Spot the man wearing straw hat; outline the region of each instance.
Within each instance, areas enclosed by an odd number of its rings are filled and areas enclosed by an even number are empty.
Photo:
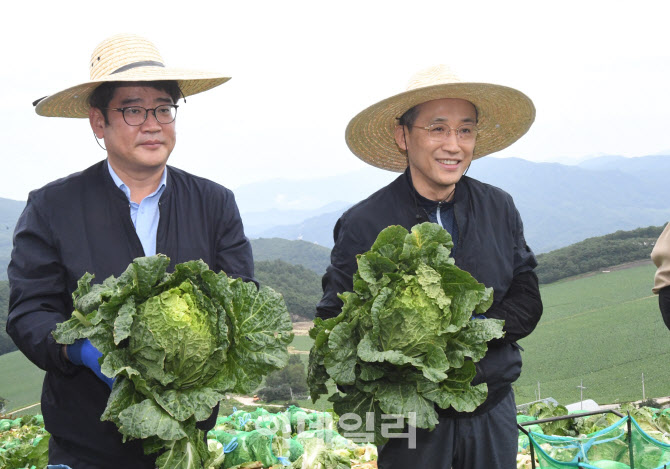
[[[41,402],[46,430],[51,434],[48,462],[78,468],[153,468],[155,457],[143,455],[141,440],[124,443],[114,424],[100,421],[113,381],[100,372],[99,353],[87,339],[66,347],[56,343],[51,334],[57,324],[68,319],[73,309],[71,295],[80,277],[87,272],[94,273],[98,281],[121,274],[134,258],[159,253],[169,255],[172,265],[195,259],[203,259],[212,269],[249,280],[253,278],[253,257],[232,192],[222,186],[166,165],[176,141],[175,126],[179,97],[192,95],[219,86],[230,78],[216,73],[168,68],[154,45],[142,37],[125,34],[106,39],[95,49],[88,64],[91,80],[34,102],[37,114],[42,116],[88,118],[96,139],[104,141],[107,158],[82,171],[58,180],[31,192],[14,234],[14,247],[9,267],[10,297],[7,331],[24,355],[46,372]],[[198,425],[204,429],[212,428],[217,412]]]
[[[332,318],[341,312],[342,302],[336,294],[353,290],[352,277],[357,268],[356,255],[369,250],[380,231],[390,225],[399,224],[409,229],[415,224],[427,221],[438,223],[451,234],[454,245],[452,252],[456,265],[469,272],[480,282],[494,289],[494,302],[485,317],[505,320],[505,337],[489,343],[487,355],[477,364],[477,374],[471,384],[488,383],[487,400],[471,413],[456,412],[453,408],[438,409],[439,423],[433,431],[418,429],[415,449],[407,439],[393,438],[379,450],[379,467],[383,469],[417,467],[443,468],[516,468],[517,439],[516,408],[511,384],[520,376],[521,355],[516,341],[530,334],[540,319],[542,308],[537,277],[533,271],[537,264],[533,253],[525,242],[522,223],[511,197],[502,190],[463,175],[473,160],[505,148],[526,133],[534,120],[535,110],[531,100],[519,91],[499,85],[461,82],[443,65],[421,71],[411,79],[408,90],[369,107],[353,118],[346,129],[346,141],[353,153],[367,163],[383,169],[404,172],[396,180],[345,212],[335,226],[331,263],[323,278],[323,296],[317,308],[317,317]]]

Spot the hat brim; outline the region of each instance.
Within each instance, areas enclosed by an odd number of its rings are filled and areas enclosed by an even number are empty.
[[[41,99],[34,108],[38,115],[50,117],[60,117],[83,118],[88,117],[89,107],[89,97],[97,87],[106,82],[148,82],[170,80],[177,81],[184,96],[190,96],[211,89],[224,83],[230,79],[218,73],[158,67],[151,67],[136,69],[107,76],[101,79],[80,84]]]
[[[503,86],[485,83],[461,82],[429,86],[407,91],[378,102],[359,113],[349,123],[345,132],[345,139],[351,151],[364,162],[380,168],[400,172],[404,171],[407,166],[406,155],[395,143],[394,133],[398,120],[406,111],[419,104],[430,101],[447,98],[457,98],[469,101],[476,107],[478,115],[478,131],[473,160],[501,150],[512,144],[527,132],[535,119],[535,108],[531,100],[526,95],[515,89]]]

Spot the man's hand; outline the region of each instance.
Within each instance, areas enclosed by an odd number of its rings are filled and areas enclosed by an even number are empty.
[[[503,329],[505,336],[501,341],[514,342],[527,336],[534,330],[540,319],[543,311],[538,279],[535,273],[530,271],[515,275],[509,288],[502,301],[492,305],[485,313],[487,318],[506,320]]]
[[[98,349],[94,347],[88,339],[78,339],[73,344],[65,346],[65,355],[74,365],[85,366],[90,369],[104,382],[108,385],[111,390],[114,382],[114,378],[110,378],[104,375],[101,371],[99,360],[102,354]]]

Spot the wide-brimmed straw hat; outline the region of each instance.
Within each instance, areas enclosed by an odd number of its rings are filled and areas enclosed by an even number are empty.
[[[131,34],[119,34],[106,39],[95,48],[88,64],[90,72],[90,80],[36,101],[35,106],[36,113],[43,116],[83,118],[88,117],[89,105],[89,98],[94,89],[106,82],[145,82],[169,80],[176,80],[184,97],[208,90],[231,79],[218,73],[171,68],[166,67],[162,58],[155,45],[143,37]]]
[[[528,131],[535,118],[535,108],[531,100],[524,94],[512,88],[488,83],[462,82],[447,66],[439,65],[421,71],[412,77],[406,91],[383,100],[362,111],[349,122],[345,134],[347,144],[352,152],[362,160],[374,166],[384,169],[401,172],[407,167],[407,160],[404,152],[397,146],[394,136],[394,130],[400,117],[407,111],[418,104],[444,98],[459,98],[471,102],[477,110],[479,132],[476,141],[473,160],[508,147]]]

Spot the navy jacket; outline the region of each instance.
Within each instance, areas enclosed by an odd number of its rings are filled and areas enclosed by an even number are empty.
[[[459,233],[455,262],[458,267],[470,273],[475,279],[494,290],[494,302],[486,315],[491,318],[505,319],[506,339],[490,342],[487,354],[477,365],[478,372],[472,384],[488,382],[489,398],[473,413],[462,415],[451,410],[439,411],[442,415],[463,416],[480,414],[493,406],[508,393],[521,371],[521,355],[515,341],[531,333],[542,315],[542,307],[537,278],[532,271],[537,264],[534,254],[526,244],[521,219],[510,195],[498,188],[465,176],[458,182],[454,195],[454,214]],[[356,255],[369,250],[380,231],[391,225],[401,225],[409,230],[414,225],[428,220],[424,210],[418,204],[408,169],[394,181],[346,211],[336,224],[334,231],[335,244],[331,254],[331,263],[322,280],[323,296],[317,307],[317,317],[326,318],[333,317],[341,312],[342,302],[336,295],[341,292],[353,290],[353,275],[357,268]]]
[[[73,309],[71,294],[76,288],[78,279],[87,271],[95,275],[95,282],[101,282],[110,275],[119,276],[136,257],[142,257],[144,252],[131,220],[128,199],[114,183],[109,173],[105,160],[83,171],[51,183],[31,193],[14,232],[14,246],[8,272],[10,295],[7,331],[21,351],[34,363],[46,372],[41,401],[46,429],[64,449],[99,467],[152,467],[150,458],[144,458],[139,441],[123,444],[114,424],[99,421],[109,395],[109,388],[87,368],[75,366],[64,358],[51,333],[58,323],[68,320]],[[169,166],[166,186],[159,203],[160,216],[156,251],[171,258],[171,270],[175,264],[201,258],[211,269],[249,280],[253,279],[253,262],[250,241],[245,237],[238,209],[231,191],[215,183]]]

